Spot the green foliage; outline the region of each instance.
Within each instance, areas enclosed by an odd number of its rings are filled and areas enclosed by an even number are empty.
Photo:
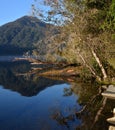
[[[111,2],[111,0],[85,0],[85,2],[87,7],[92,9],[95,8],[101,10],[102,10],[108,7]]]
[[[83,67],[81,71],[80,78],[83,80],[81,81],[88,82],[89,81],[92,75],[91,74],[89,70],[85,67]]]
[[[113,32],[115,32],[115,0],[112,0],[112,2],[107,12],[106,17],[106,18],[103,25],[103,29],[107,29]]]

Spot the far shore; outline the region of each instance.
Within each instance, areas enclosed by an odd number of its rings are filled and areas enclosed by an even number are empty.
[[[19,58],[20,56],[20,58],[24,56],[18,55],[2,55],[4,56],[0,56],[0,62],[8,62],[6,61],[10,62],[11,60],[11,62],[15,60],[15,58]]]

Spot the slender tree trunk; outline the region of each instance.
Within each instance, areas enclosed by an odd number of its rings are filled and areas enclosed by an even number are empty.
[[[99,117],[102,113],[103,109],[104,109],[107,102],[107,98],[103,98],[102,101],[103,99],[102,104],[102,105],[97,112],[95,118],[93,123],[92,121],[92,127],[91,127],[92,129],[97,121],[98,121]]]
[[[101,70],[103,76],[103,80],[107,79],[107,75],[105,70],[99,58],[92,48],[91,49],[92,55],[93,55]]]
[[[90,71],[100,82],[101,78],[95,73],[94,69],[91,69],[93,68],[89,65],[87,63],[83,56],[78,52],[79,57],[80,57],[84,64]]]

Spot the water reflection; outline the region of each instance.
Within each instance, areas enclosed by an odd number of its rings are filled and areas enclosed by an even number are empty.
[[[59,79],[40,77],[37,75],[17,76],[18,73],[24,73],[30,70],[31,65],[26,62],[1,63],[0,64],[0,105],[0,129],[5,130],[63,130],[107,130],[111,128],[109,123],[105,120],[113,115],[112,111],[115,106],[115,100],[111,100],[103,97],[101,95],[103,88],[97,84],[88,83],[84,83],[79,80],[81,79],[71,78],[67,79],[63,78]]]
[[[100,86],[93,84],[87,83],[87,86],[82,83],[80,83],[80,87],[76,87],[74,82],[72,89],[76,94],[77,92],[78,98],[78,103],[82,105],[83,105],[82,109],[76,113],[76,116],[81,119],[83,124],[81,126],[77,127],[77,129],[86,130],[108,130],[110,125],[111,124],[107,123],[106,119],[112,115],[112,111],[115,106],[115,100],[112,100],[102,97],[101,94],[103,92],[103,88]],[[78,81],[77,84],[78,86]]]
[[[54,80],[42,77],[34,77],[33,75],[21,76],[17,76],[17,73],[22,73],[30,70],[30,66],[27,62],[23,63],[22,61],[22,63],[18,62],[14,62],[12,63],[1,63],[0,66],[0,84],[2,84],[3,85],[5,89],[9,89],[13,91],[17,91],[19,93],[24,96],[34,96],[38,94],[39,92],[47,87],[57,84],[61,84],[65,82],[62,81]]]
[[[1,93],[0,98],[0,102],[2,105],[0,108],[0,125],[2,129],[17,129],[17,128],[21,130],[29,129],[33,130],[34,129],[39,130],[48,128],[52,130],[56,128],[57,129],[59,130],[62,129],[66,130],[67,129],[67,125],[66,124],[60,125],[61,124],[54,121],[53,122],[54,113],[58,112],[56,111],[61,111],[61,112],[65,117],[65,115],[69,115],[72,112],[77,108],[81,109],[80,108],[79,104],[76,104],[77,97],[75,95],[71,95],[69,98],[65,98],[63,95],[63,89],[65,88],[69,88],[69,85],[67,84],[60,84],[62,85],[57,85],[51,86],[43,91],[40,92],[37,96],[31,97],[23,97],[18,94],[15,92],[9,91],[4,89],[0,89]],[[75,125],[82,123],[78,120],[77,119]],[[72,124],[71,128],[71,130],[73,126]]]

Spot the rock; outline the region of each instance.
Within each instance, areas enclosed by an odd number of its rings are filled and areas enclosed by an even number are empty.
[[[112,99],[115,99],[115,86],[113,85],[109,85],[109,86],[106,90],[106,91],[102,93],[102,96]]]
[[[110,117],[112,118],[108,118],[107,121],[108,122],[114,125],[115,125],[115,117]]]
[[[115,92],[111,93],[113,92],[105,92],[101,94],[103,95],[102,96],[106,97],[110,99],[115,99]]]
[[[109,85],[109,86],[106,91],[115,92],[115,86],[113,85]]]
[[[109,129],[107,130],[115,130],[115,126],[109,126]]]

